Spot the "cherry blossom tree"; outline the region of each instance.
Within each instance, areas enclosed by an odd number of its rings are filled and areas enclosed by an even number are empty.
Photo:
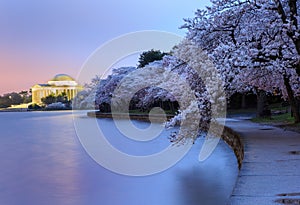
[[[185,41],[173,50],[174,56],[166,56],[160,61],[156,61],[142,68],[120,68],[112,70],[112,74],[101,80],[96,87],[96,92],[94,96],[94,101],[98,107],[104,103],[112,107],[112,112],[120,113],[124,113],[128,112],[129,106],[132,101],[136,102],[138,107],[143,108],[147,108],[158,100],[174,102],[178,102],[180,107],[175,117],[166,123],[166,127],[171,127],[177,124],[184,124],[182,131],[171,136],[171,140],[175,143],[183,143],[189,140],[195,141],[199,135],[199,131],[208,131],[211,124],[216,122],[218,117],[224,117],[226,110],[226,99],[224,93],[219,91],[224,87],[220,79],[222,77],[215,73],[214,66],[210,61],[205,53],[200,50],[188,41]],[[220,136],[222,129],[217,129],[214,136]],[[222,106],[211,106],[218,103]],[[221,115],[213,115],[213,113],[221,113]]]
[[[96,88],[95,103],[98,107],[99,106],[102,104],[110,105],[111,103],[111,99],[115,89],[123,78],[129,74],[130,73],[137,69],[134,67],[122,67],[120,68],[116,68],[112,70],[112,74],[107,77],[107,78],[101,80],[97,87]]]
[[[100,83],[101,79],[97,74],[95,77],[91,79],[91,82],[85,84],[83,90],[77,94],[73,100],[72,108],[75,109],[89,109],[93,110],[96,108],[95,105],[95,97],[98,85]]]
[[[277,0],[212,0],[212,6],[206,9],[197,11],[196,16],[192,19],[186,19],[186,24],[182,27],[188,29],[188,33],[187,38],[195,43],[207,52],[222,74],[223,78],[226,82],[226,86],[227,90],[236,91],[240,92],[251,89],[258,92],[262,91],[272,92],[275,90],[279,90],[284,98],[288,99],[295,117],[295,122],[300,122],[300,117],[297,105],[296,96],[299,96],[299,66],[300,58],[299,15],[299,7],[296,0],[281,1]]]
[[[117,68],[112,70],[112,73],[105,78],[101,78],[100,76],[96,76],[92,79],[90,83],[85,84],[84,89],[84,90],[78,93],[74,100],[73,105],[73,109],[98,109],[101,104],[106,104],[104,105],[110,106],[112,94],[114,90],[123,77],[125,76],[136,69],[135,67],[120,67],[122,68]]]

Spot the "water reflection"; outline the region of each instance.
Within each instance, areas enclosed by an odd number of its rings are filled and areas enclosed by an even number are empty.
[[[37,112],[33,113],[0,113],[1,134],[0,139],[0,204],[11,205],[49,205],[83,205],[87,204],[92,205],[141,205],[167,205],[206,204],[225,204],[235,182],[237,174],[237,166],[235,156],[225,143],[221,142],[212,156],[206,162],[200,163],[196,160],[203,141],[199,140],[184,159],[180,161],[177,165],[162,173],[146,177],[132,177],[122,176],[111,172],[99,166],[88,156],[78,141],[73,127],[72,116],[70,112]],[[111,142],[129,152],[136,154],[151,153],[163,148],[168,145],[167,136],[162,136],[158,141],[152,141],[150,145],[144,145],[141,149],[133,147],[137,144],[130,142],[128,145],[128,139],[118,138],[117,132],[109,120],[99,120],[100,124],[105,125],[107,132],[114,133],[115,138],[110,139]]]
[[[1,166],[0,185],[3,191],[1,191],[0,204],[75,204],[77,200],[73,197],[82,191],[81,186],[82,183],[79,170],[78,150],[80,147],[76,140],[72,126],[68,126],[67,120],[71,122],[71,115],[67,115],[62,113],[55,114],[50,112],[48,116],[41,113],[31,113],[34,115],[19,113],[3,113],[1,116],[1,125],[5,125],[5,129],[1,129],[1,151],[3,156],[0,160]]]

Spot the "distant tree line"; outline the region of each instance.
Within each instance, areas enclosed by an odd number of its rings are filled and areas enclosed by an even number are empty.
[[[0,108],[6,108],[11,106],[12,105],[19,105],[25,103],[30,103],[32,100],[32,96],[30,91],[22,91],[18,93],[14,92],[10,93],[3,94],[5,95],[0,96]]]

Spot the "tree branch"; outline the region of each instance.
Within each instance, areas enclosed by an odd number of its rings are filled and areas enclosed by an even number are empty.
[[[298,29],[298,22],[296,17],[298,16],[297,7],[297,0],[289,0],[290,13],[290,17],[292,22],[294,26]]]
[[[276,4],[278,11],[278,12],[280,15],[283,22],[283,23],[287,23],[287,16],[283,8],[283,6],[280,0],[274,0],[275,5]]]

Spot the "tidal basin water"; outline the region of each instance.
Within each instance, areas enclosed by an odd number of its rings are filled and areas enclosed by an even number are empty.
[[[73,123],[72,112],[25,112],[23,113],[0,113],[0,197],[0,204],[7,205],[139,205],[217,205],[226,204],[234,186],[238,172],[236,159],[231,149],[222,141],[209,159],[203,162],[198,162],[198,155],[204,139],[199,139],[186,156],[173,167],[161,173],[143,177],[131,177],[114,173],[98,165],[85,151],[76,135]],[[113,136],[109,140],[115,147],[131,154],[139,155],[153,153],[169,145],[168,136],[168,131],[162,133],[160,137],[148,143],[144,142],[134,143],[120,134],[111,119],[98,119],[99,125],[107,136]],[[133,122],[139,127],[148,127],[147,123],[141,122]]]

